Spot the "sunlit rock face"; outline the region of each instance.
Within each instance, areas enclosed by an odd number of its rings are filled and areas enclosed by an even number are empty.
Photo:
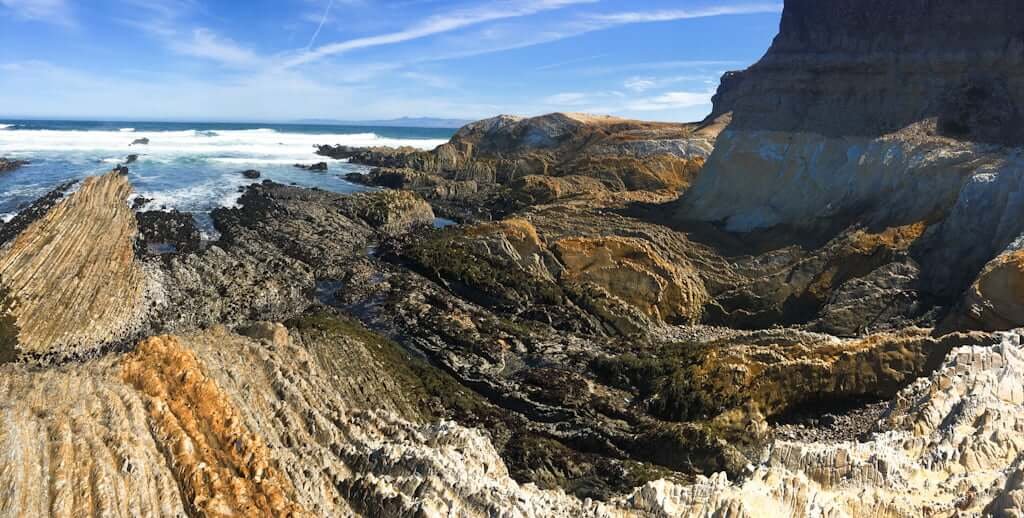
[[[1024,40],[1009,20],[1024,13],[1020,3],[995,0],[972,4],[969,15],[958,1],[871,2],[794,0],[786,2],[779,35],[763,59],[746,70],[724,76],[710,121],[729,115],[731,123],[720,135],[704,169],[677,204],[674,221],[712,223],[728,231],[742,233],[772,232],[826,239],[853,225],[879,229],[920,223],[928,228],[910,253],[920,272],[918,286],[923,294],[948,304],[958,299],[987,262],[1007,248],[1024,230],[1019,214],[1024,167],[1017,144],[1024,143],[1024,51]]]
[[[1021,143],[1024,132],[1021,116],[1024,105],[1024,39],[1017,22],[1024,14],[1024,6],[1012,0],[984,0],[966,5],[950,0],[922,0],[903,2],[880,0],[787,0],[778,34],[765,56],[748,70],[726,74],[716,97],[713,117],[733,112],[732,129],[806,132],[831,137],[861,136],[876,137],[932,117],[938,118],[940,134],[971,140],[1009,144]]]
[[[633,505],[670,516],[909,516],[1018,515],[1021,511],[1021,453],[1024,449],[1024,353],[1019,332],[1004,334],[1000,345],[955,347],[937,372],[910,385],[895,397],[870,439],[863,442],[811,443],[778,441],[765,461],[747,480],[732,484],[722,476],[710,477],[686,487],[656,481],[638,490],[627,500]]]
[[[101,345],[126,339],[141,326],[144,316],[143,297],[147,284],[146,275],[134,255],[134,240],[137,229],[135,219],[126,201],[131,189],[126,176],[113,172],[102,176],[86,178],[78,189],[55,204],[0,249],[0,284],[6,292],[8,318],[4,328],[15,354],[66,356],[86,352]]]

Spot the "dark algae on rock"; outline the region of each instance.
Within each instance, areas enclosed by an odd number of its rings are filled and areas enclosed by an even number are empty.
[[[243,187],[237,205],[211,212],[218,237],[202,240],[191,215],[130,207],[132,175],[122,168],[47,193],[0,228],[0,475],[0,515],[421,516],[1018,516],[1024,508],[1024,335],[1024,271],[1020,144],[1021,5],[1016,2],[786,0],[779,34],[758,64],[723,77],[710,118],[698,124],[655,123],[565,112],[529,118],[500,116],[468,124],[435,150],[320,146],[319,154],[375,168],[352,179],[381,188],[348,195],[263,181]],[[434,229],[437,214],[459,223]]]

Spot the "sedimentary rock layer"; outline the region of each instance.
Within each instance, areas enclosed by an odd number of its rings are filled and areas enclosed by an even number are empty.
[[[449,142],[429,152],[406,149],[367,149],[321,146],[320,154],[380,167],[369,175],[350,175],[351,180],[376,185],[413,190],[462,218],[490,219],[495,215],[505,215],[522,207],[575,196],[589,196],[608,192],[660,190],[684,188],[693,180],[711,149],[717,131],[710,128],[699,129],[693,124],[656,123],[572,113],[556,113],[532,118],[501,116],[472,123],[460,129]]]
[[[877,137],[925,119],[938,118],[940,132],[951,136],[999,143],[1020,143],[1024,137],[1022,114],[1024,98],[1024,40],[1015,23],[1024,15],[1024,6],[1014,0],[984,0],[970,3],[970,14],[964,14],[964,3],[947,0],[928,0],[893,2],[882,0],[786,0],[779,33],[765,56],[747,70],[726,75],[716,96],[713,117],[732,112],[732,130],[769,130],[818,134],[832,137],[855,136]]]
[[[10,311],[16,327],[17,349],[20,353],[65,355],[81,352],[102,344],[125,339],[140,326],[143,315],[142,299],[147,280],[134,255],[135,219],[126,202],[130,189],[127,178],[115,172],[86,179],[78,190],[55,205],[0,250],[0,278],[11,306]]]

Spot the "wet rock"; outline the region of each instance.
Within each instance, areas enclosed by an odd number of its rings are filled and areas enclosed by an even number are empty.
[[[395,235],[409,230],[417,226],[431,226],[435,218],[434,212],[429,204],[419,196],[409,191],[400,191],[388,190],[371,193],[359,193],[340,199],[342,210],[356,218],[363,220],[371,227],[386,235]]]
[[[142,196],[137,196],[132,200],[132,204],[131,206],[132,210],[137,211],[141,209],[149,203],[153,201],[153,199]]]
[[[189,253],[197,251],[201,248],[202,237],[191,214],[172,210],[170,211],[145,211],[136,213],[140,239],[140,255],[152,251],[162,245],[168,245],[174,253]]]
[[[30,163],[29,161],[23,160],[0,158],[0,173],[10,172],[18,169]]]
[[[137,139],[136,139],[132,141],[130,145],[132,146],[137,145],[146,145],[150,144],[150,139],[145,137]]]
[[[250,169],[241,172],[242,176],[248,179],[257,179],[261,177],[261,172],[257,170]]]
[[[131,154],[127,156],[125,160],[125,164],[131,164],[137,161],[140,155],[136,154]]]
[[[295,164],[295,167],[298,168],[310,171],[323,172],[328,170],[328,166],[326,162],[320,162],[313,164],[309,165],[301,164]]]

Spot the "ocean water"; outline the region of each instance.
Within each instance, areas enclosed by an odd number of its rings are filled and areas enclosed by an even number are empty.
[[[344,193],[365,190],[362,186],[345,181],[344,175],[354,172],[367,172],[365,167],[316,155],[314,145],[321,144],[360,146],[411,146],[429,150],[447,141],[454,131],[449,129],[333,126],[329,125],[206,123],[106,122],[78,121],[0,120],[0,157],[29,160],[30,164],[12,172],[0,174],[0,219],[8,220],[22,208],[65,181],[106,172],[132,154],[140,155],[138,160],[129,165],[129,177],[136,194],[153,200],[144,209],[175,209],[194,214],[204,228],[212,208],[234,205],[240,195],[239,187],[266,179]],[[313,172],[296,168],[295,164],[311,164],[327,161],[328,172]],[[262,176],[257,180],[246,179],[240,172],[248,169],[260,170]],[[149,145],[131,145],[135,139],[149,138]]]

